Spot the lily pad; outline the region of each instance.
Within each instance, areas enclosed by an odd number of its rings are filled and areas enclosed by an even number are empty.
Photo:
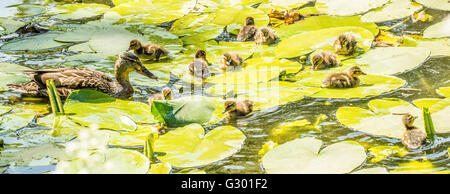
[[[103,29],[95,32],[89,41],[90,48],[98,53],[108,56],[115,56],[122,52],[127,50],[129,46],[130,41],[134,39],[139,39],[142,41],[147,42],[147,39],[142,36],[142,35],[130,32],[121,27],[108,27],[110,28]]]
[[[196,45],[203,42],[210,40],[211,40],[217,37],[223,32],[224,28],[223,26],[210,23],[197,27],[183,30],[175,31],[173,31],[173,33],[181,37],[182,41],[183,40],[184,44],[189,45],[189,44]]]
[[[150,106],[144,103],[140,102],[122,100],[111,97],[106,94],[92,90],[76,90],[69,95],[64,106],[65,112],[70,115],[69,117],[73,120],[85,126],[88,126],[94,124],[98,125],[99,127],[113,130],[132,131],[136,130],[135,126],[129,124],[122,119],[119,118],[123,116],[128,117],[135,122],[140,123],[153,123],[157,121],[152,116],[150,110]]]
[[[450,11],[450,2],[449,2],[445,0],[415,0],[415,2],[419,3],[427,7],[434,9],[442,10],[446,11]]]
[[[317,9],[330,15],[349,16],[360,14],[379,7],[389,2],[389,0],[317,0],[315,5]]]
[[[143,35],[149,38],[146,38],[151,42],[162,46],[170,52],[170,53],[174,54],[180,52],[183,48],[183,41],[179,39],[179,37],[165,30],[165,29],[154,26],[152,26],[146,28],[142,30]]]
[[[205,13],[201,14],[188,14],[176,20],[172,25],[170,31],[178,31],[187,29],[191,28],[195,28],[208,23],[212,21],[214,19],[215,15],[214,13]]]
[[[48,12],[50,13],[57,14],[51,17],[54,19],[67,20],[79,20],[92,17],[97,16],[101,14],[105,11],[110,8],[109,6],[101,4],[96,4],[92,3],[88,4],[80,3],[77,3],[73,4],[67,4],[53,8]]]
[[[364,72],[371,74],[393,75],[409,71],[417,67],[427,60],[431,53],[429,49],[420,47],[379,47],[381,48],[376,48],[360,56],[360,58],[356,59],[356,64],[359,64]]]
[[[440,87],[442,88],[437,89],[437,93],[441,95],[442,96],[447,97],[445,98],[450,98],[450,87]]]
[[[361,17],[361,20],[365,22],[374,22],[378,23],[392,20],[404,18],[412,15],[417,11],[421,10],[422,6],[419,4],[415,3],[410,0],[389,0],[391,1],[381,8],[372,11],[365,14]]]
[[[345,141],[332,144],[320,150],[323,141],[309,137],[293,140],[278,146],[269,151],[262,159],[262,165],[268,174],[320,174],[324,173],[329,174],[337,174],[348,173],[359,166],[365,161],[366,157],[365,149],[356,142],[350,141]]]
[[[402,157],[406,156],[408,154],[408,150],[403,147],[397,146],[373,146],[375,147],[371,147],[367,150],[374,156],[369,161],[373,163],[379,162],[393,155],[395,156]]]
[[[367,50],[371,47],[372,41],[374,37],[372,33],[368,30],[364,28],[360,27],[336,27],[334,28],[329,28],[312,31],[307,32],[296,35],[286,39],[279,43],[276,47],[276,56],[280,58],[283,57],[289,58],[304,55],[318,49],[334,51],[334,47],[332,45],[335,39],[341,34],[345,32],[350,32],[354,33],[359,47]]]
[[[24,4],[17,6],[17,8],[19,13],[16,15],[25,16],[32,16],[41,14],[46,12],[46,7],[39,5],[34,5]]]
[[[27,37],[15,40],[9,41],[5,44],[0,47],[0,49],[4,50],[15,51],[22,51],[29,52],[27,51],[36,52],[45,50],[49,50],[64,46],[67,44],[59,42],[54,41],[54,38],[60,35],[62,33],[56,32],[48,32],[50,33],[41,34],[34,36]]]
[[[223,159],[228,157],[240,150],[246,138],[244,134],[238,129],[231,126],[221,126],[209,131],[206,135],[203,128],[198,124],[193,124],[180,128],[178,128],[163,135],[158,138],[155,143],[155,151],[166,153],[162,156],[158,156],[159,160],[169,163],[174,166],[182,168],[203,166]]]
[[[148,173],[151,174],[169,174],[172,170],[172,166],[168,163],[158,163],[156,164],[151,164],[150,169]]]
[[[2,115],[12,110],[12,107],[8,106],[0,105],[0,115]]]
[[[138,128],[136,131],[128,132],[119,132],[121,133],[115,132],[111,132],[109,138],[108,145],[119,146],[125,146],[129,147],[138,146],[143,146],[145,143],[145,139],[149,134],[158,130],[156,126],[138,126]]]
[[[0,29],[0,35],[3,35],[12,33],[19,29],[21,27],[25,25],[23,22],[10,19],[4,18],[0,18],[0,27],[3,27],[1,28]]]
[[[15,131],[24,127],[31,123],[35,117],[36,113],[31,111],[25,111],[18,109],[20,110],[15,110],[12,112],[4,115],[0,117],[0,131]]]
[[[253,17],[255,22],[255,26],[261,27],[262,26],[267,26],[269,23],[269,18],[266,13],[260,10],[254,8],[248,7],[226,7],[216,12],[216,17],[212,22],[215,24],[225,26],[233,24],[232,26],[227,27],[227,31],[236,35],[241,26],[243,26],[246,18],[249,17]]]
[[[443,21],[434,24],[426,28],[423,33],[423,38],[435,38],[450,37],[450,15],[446,17],[442,20]]]
[[[431,56],[450,56],[450,40],[448,39],[437,39],[429,40],[425,39],[422,41],[418,41],[416,47],[421,47],[430,49],[431,53]]]

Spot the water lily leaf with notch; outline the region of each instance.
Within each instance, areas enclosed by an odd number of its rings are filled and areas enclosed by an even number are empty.
[[[39,52],[37,51],[49,50],[53,49],[67,45],[66,43],[62,43],[60,42],[54,41],[54,37],[55,38],[61,34],[60,32],[48,32],[48,33],[36,35],[37,36],[31,36],[9,41],[5,44],[0,47],[0,49],[5,50],[14,51]]]
[[[127,50],[129,46],[130,41],[134,39],[139,39],[145,42],[149,41],[144,37],[142,35],[130,32],[121,27],[111,26],[111,27],[97,31],[93,34],[90,40],[89,39],[90,48],[98,53],[109,56],[115,56],[122,52]]]
[[[92,124],[97,124],[100,128],[104,128],[113,130],[134,131],[135,128],[122,121],[119,117],[124,116],[128,117],[136,123],[154,123],[157,121],[151,116],[150,108],[147,104],[140,102],[122,100],[113,98],[106,94],[92,90],[77,90],[71,93],[64,104],[65,113],[66,112],[72,120],[85,126],[89,126]]]
[[[369,74],[373,74],[392,75],[401,73],[406,72],[413,69],[417,67],[427,60],[431,53],[428,48],[418,47],[381,47],[373,49],[366,53],[360,56],[355,62],[361,67],[363,71]]]
[[[74,4],[66,4],[61,6],[55,7],[48,12],[54,14],[57,14],[51,17],[52,19],[69,20],[79,20],[81,19],[93,17],[101,14],[110,8],[109,6],[101,4],[91,4],[78,3]]]
[[[434,9],[442,10],[446,11],[450,11],[450,2],[447,1],[449,0],[415,0],[415,2],[419,3],[427,7]]]
[[[350,16],[359,14],[364,13],[372,9],[374,9],[380,7],[385,4],[389,2],[389,0],[317,0],[315,4],[316,8],[321,11],[328,14],[329,15]]]
[[[150,133],[159,131],[157,127],[152,125],[140,125],[136,131],[128,132],[122,132],[110,131],[110,137],[109,135],[108,145],[119,146],[133,147],[136,146],[142,146],[145,144],[146,138]]]
[[[6,18],[0,18],[0,27],[3,27],[1,28],[0,29],[0,35],[3,35],[12,33],[19,29],[21,27],[25,25],[25,23],[23,22],[10,19]]]
[[[248,7],[225,7],[216,12],[216,16],[212,22],[215,24],[223,26],[227,26],[227,32],[234,34],[237,34],[239,30],[244,24],[246,17],[253,17],[257,27],[267,26],[270,20],[266,13],[260,10],[254,8]]]
[[[305,32],[335,27],[341,27],[350,26],[366,28],[368,30],[375,36],[378,34],[379,30],[375,23],[365,23],[361,21],[361,16],[341,17],[336,16],[320,15],[322,16],[309,17],[304,19],[304,21],[295,23],[290,25],[281,25],[274,30],[277,30],[277,36],[283,39],[288,38],[294,35]]]
[[[37,118],[37,124],[43,126],[50,128],[53,130],[49,133],[54,137],[60,137],[65,136],[70,137],[74,137],[78,136],[78,132],[82,129],[84,129],[85,128],[76,123],[72,121],[69,117],[65,116],[58,116],[55,120],[54,114],[50,114],[46,116],[41,118]]]
[[[367,50],[371,47],[371,44],[374,37],[372,33],[368,30],[364,28],[360,27],[338,27],[334,28],[330,28],[307,32],[295,35],[282,41],[275,47],[276,51],[276,56],[280,58],[284,57],[288,58],[295,57],[307,54],[315,50],[320,49],[325,50],[334,51],[332,44],[337,37],[341,34],[345,32],[352,32],[358,42],[358,47]]]
[[[151,106],[151,112],[156,119],[162,123],[168,126],[182,126],[187,125],[193,123],[197,123],[202,124],[210,121],[215,110],[215,105],[211,100],[206,97],[200,96],[190,96],[172,100],[168,100],[154,101]]]
[[[320,151],[323,141],[310,137],[293,140],[278,146],[269,151],[262,159],[262,165],[267,173],[272,174],[320,174],[324,173],[329,174],[339,174],[348,173],[362,164],[366,158],[366,153],[364,147],[353,141],[343,141],[329,145]]]
[[[393,76],[377,75],[365,75],[360,77],[361,82],[360,86],[352,88],[321,88],[322,82],[329,73],[313,72],[306,72],[304,73],[297,74],[296,79],[299,80],[297,83],[308,87],[315,87],[320,89],[319,91],[311,95],[307,94],[306,95],[311,97],[320,98],[331,98],[342,99],[357,98],[361,98],[380,95],[384,93],[390,92],[399,88],[405,85],[406,81],[402,79]]]
[[[23,17],[28,16],[32,16],[41,14],[46,12],[46,7],[40,5],[36,5],[25,4],[17,6],[18,11],[17,15],[19,15]]]
[[[426,28],[423,33],[423,38],[437,38],[450,37],[450,28],[447,26],[450,26],[450,15],[446,16],[441,22],[436,23]]]
[[[232,155],[240,150],[246,138],[246,136],[237,128],[230,126],[220,126],[210,131],[206,135],[203,128],[198,124],[192,124],[187,126],[175,129],[159,137],[155,142],[155,151],[165,153],[163,156],[158,156],[158,159],[164,162],[169,163],[174,166],[182,168],[203,166],[226,158]]]
[[[362,21],[367,22],[376,22],[376,23],[394,20],[404,18],[412,15],[417,11],[421,10],[422,6],[421,5],[414,2],[411,2],[411,0],[391,0],[391,1],[382,7],[364,14],[361,18]]]

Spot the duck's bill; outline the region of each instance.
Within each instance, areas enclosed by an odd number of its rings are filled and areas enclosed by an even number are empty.
[[[141,72],[137,72],[140,73],[142,75],[143,75],[152,79],[158,80],[158,77],[156,76],[147,69],[145,67]]]

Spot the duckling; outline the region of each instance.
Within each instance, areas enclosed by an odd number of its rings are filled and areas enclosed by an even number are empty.
[[[168,51],[159,45],[151,43],[143,44],[140,40],[136,39],[130,41],[129,49],[127,51],[133,50],[133,51],[139,58],[148,60],[152,60],[154,59],[157,63],[161,57],[166,56],[170,53]]]
[[[286,10],[284,13],[284,22],[286,25],[296,23],[294,22],[299,21],[303,19],[305,17],[301,15],[298,11],[299,10]]]
[[[244,100],[226,100],[224,104],[225,110],[221,113],[223,114],[227,114],[226,118],[229,119],[234,119],[238,117],[245,116],[251,113],[254,103],[253,101],[246,99]]]
[[[148,104],[151,106],[153,101],[156,100],[172,100],[172,92],[171,88],[167,87],[166,87],[159,93],[157,93],[151,96],[148,100]]]
[[[333,43],[336,53],[344,55],[349,55],[353,54],[356,49],[357,45],[357,42],[354,35],[351,33],[347,32],[338,36],[338,37]]]
[[[414,121],[419,117],[415,116],[410,115],[412,114],[407,113],[393,113],[393,115],[403,115],[402,120],[403,125],[405,126],[405,130],[403,134],[402,140],[402,144],[411,150],[420,148],[422,145],[426,143],[426,133],[425,133],[421,130],[415,126],[413,125]]]
[[[219,61],[219,68],[223,70],[226,70],[228,66],[238,66],[242,64],[243,60],[243,59],[239,53],[230,51],[229,52],[225,52],[222,56]]]
[[[256,44],[265,44],[265,43],[269,44],[273,43],[276,39],[275,30],[269,27],[260,27],[262,28],[258,28],[254,38]]]
[[[346,71],[348,72],[343,72],[335,73],[328,75],[322,83],[322,87],[331,88],[350,88],[354,87],[359,86],[360,82],[359,78],[357,78],[361,75],[367,75],[357,66],[353,66]]]
[[[208,62],[206,58],[206,52],[203,50],[198,50],[195,54],[195,58],[188,66],[190,73],[197,77],[199,77],[205,79],[209,77],[210,75],[210,73],[208,69]]]
[[[335,53],[327,51],[324,51],[320,50],[320,51],[313,55],[311,58],[312,69],[314,70],[318,70],[325,69],[341,65],[340,62],[340,61]]]
[[[250,41],[254,39],[255,34],[257,30],[256,26],[255,28],[254,18],[252,17],[247,17],[245,21],[245,25],[242,27],[241,28],[237,36],[237,40],[240,41]]]

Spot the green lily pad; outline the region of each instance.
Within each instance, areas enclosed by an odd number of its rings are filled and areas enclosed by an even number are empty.
[[[295,23],[290,25],[281,25],[275,29],[278,37],[283,40],[297,34],[310,31],[314,31],[322,29],[337,27],[351,26],[358,27],[366,28],[367,30],[371,31],[374,36],[378,35],[379,31],[378,26],[374,23],[365,23],[361,21],[361,16],[342,17],[323,15],[319,16],[305,18],[304,21]]]
[[[128,18],[133,22],[142,22],[145,24],[157,24],[171,21],[182,17],[186,14],[192,9],[193,5],[191,1],[181,1],[151,2],[144,0],[140,0],[136,1],[132,1],[122,2],[110,10],[118,13],[123,16],[133,16]]]
[[[368,161],[374,163],[379,162],[393,155],[397,156],[402,157],[406,156],[408,154],[408,150],[403,147],[397,146],[373,146],[375,147],[371,147],[367,150],[374,156]]]
[[[174,54],[180,52],[183,48],[183,42],[178,36],[171,33],[162,28],[160,28],[155,26],[151,26],[146,28],[142,30],[143,35],[147,37],[150,42],[163,46],[166,49],[171,53]]]
[[[119,132],[121,133],[115,132],[111,132],[109,138],[108,145],[119,146],[125,146],[129,147],[138,146],[143,146],[145,143],[146,138],[149,134],[158,130],[156,126],[149,126],[145,125],[147,126],[138,126],[138,128],[136,131],[128,132]]]
[[[415,122],[415,126],[423,130],[424,130],[424,122],[422,116],[422,110],[409,103],[400,99],[385,98],[370,101],[368,104],[370,110],[357,107],[341,107],[337,110],[336,115],[337,119],[343,124],[353,129],[371,134],[397,138],[402,138],[405,129],[401,121],[402,116],[396,115],[392,115],[392,113],[409,113],[418,117]],[[450,131],[450,128],[445,124],[446,120],[444,116],[450,109],[449,101],[447,101],[445,106],[439,105],[438,103],[430,107],[430,109],[436,109],[431,114],[435,128],[437,133],[445,133]]]
[[[88,42],[84,42],[86,43],[77,44],[68,48],[68,51],[75,52],[80,52],[89,53],[94,52],[90,47]]]
[[[190,96],[171,100],[153,101],[151,107],[151,111],[154,117],[159,121],[169,126],[182,126],[187,125],[193,123],[197,123],[202,124],[207,122],[211,120],[212,114],[215,110],[215,106],[213,102],[206,97],[200,96]]]
[[[148,173],[151,174],[169,174],[172,170],[172,166],[168,163],[158,163],[156,164],[151,164],[150,169]]]
[[[348,173],[360,165],[365,161],[366,157],[365,149],[356,142],[350,141],[345,141],[332,144],[320,150],[323,141],[310,137],[293,140],[278,146],[269,151],[262,159],[262,165],[267,173],[272,174],[320,174],[324,173],[329,174],[337,174]]]
[[[231,126],[221,126],[209,131],[206,135],[203,128],[198,124],[193,124],[180,128],[178,128],[163,135],[158,138],[155,143],[155,151],[166,153],[162,156],[158,156],[159,160],[169,163],[174,166],[182,168],[203,166],[223,159],[228,157],[240,150],[246,138],[246,136],[238,129]]]
[[[144,103],[140,102],[122,100],[113,98],[106,94],[92,90],[76,90],[69,95],[64,105],[64,109],[71,119],[85,126],[90,126],[91,124],[95,124],[102,128],[114,130],[131,131],[136,130],[136,126],[128,123],[127,120],[131,119],[133,121],[139,123],[153,123],[157,121],[152,116],[150,110],[150,106]]]
[[[372,74],[392,75],[401,73],[406,72],[413,69],[417,67],[427,60],[431,53],[429,49],[420,47],[379,47],[381,48],[376,48],[360,56],[360,58],[356,59],[356,63],[360,66],[365,73]]]
[[[379,7],[389,2],[389,0],[317,0],[315,5],[317,9],[321,11],[330,15],[349,16],[360,14]]]
[[[64,152],[63,148],[53,143],[46,143],[38,145],[25,147],[17,149],[6,149],[0,151],[0,165],[4,166],[10,164],[14,162],[15,165],[20,166],[27,166],[37,159],[49,158],[54,160],[58,160],[63,156]]]
[[[296,35],[286,39],[281,42],[275,47],[276,51],[276,56],[280,58],[283,57],[289,58],[304,55],[318,49],[334,51],[334,47],[332,45],[335,39],[341,34],[345,32],[351,32],[355,34],[355,37],[358,43],[358,47],[368,50],[371,46],[374,36],[370,31],[364,28],[360,27],[353,27],[342,27],[330,28],[322,29],[314,31],[310,31]]]
[[[432,25],[426,28],[423,33],[423,38],[435,38],[450,37],[450,30],[448,26],[450,26],[450,16],[446,16],[442,21]]]
[[[130,41],[134,39],[139,39],[145,42],[147,42],[146,38],[139,34],[133,33],[124,29],[121,27],[110,27],[108,28],[99,30],[94,33],[89,41],[90,48],[98,53],[108,56],[115,56],[122,52],[127,50],[129,46]]]
[[[6,114],[0,117],[0,131],[15,131],[24,127],[31,123],[35,117],[36,113],[31,111],[16,110],[8,114]]]
[[[8,106],[0,105],[0,115],[2,115],[12,110],[12,107]]]
[[[378,9],[372,11],[365,14],[361,17],[361,20],[365,22],[376,22],[376,23],[388,21],[398,19],[404,18],[412,15],[417,11],[421,10],[422,6],[419,4],[412,2],[409,0],[392,0],[384,6]]]
[[[24,4],[17,6],[17,8],[19,13],[16,15],[25,16],[32,16],[41,14],[46,12],[46,7],[39,5],[32,5]]]
[[[424,39],[423,41],[418,41],[416,47],[421,47],[430,49],[431,53],[431,56],[450,56],[450,40],[448,39],[438,39],[428,40]]]
[[[450,2],[449,2],[445,0],[415,0],[415,2],[419,3],[427,7],[434,9],[442,10],[446,11],[450,11]]]
[[[447,98],[450,98],[450,87],[442,87],[438,89],[437,88],[437,92],[438,94]]]
[[[191,28],[195,28],[208,23],[212,21],[214,19],[215,15],[214,13],[206,13],[202,14],[188,14],[176,20],[172,25],[170,31],[178,31],[187,29]]]
[[[110,8],[109,6],[101,4],[94,4],[92,3],[88,4],[81,3],[77,3],[73,4],[67,4],[53,8],[48,13],[57,14],[51,17],[51,18],[55,19],[66,20],[79,20],[81,19],[93,17],[101,14],[105,11]]]
[[[25,25],[23,22],[10,19],[4,18],[0,18],[0,27],[3,27],[1,28],[0,29],[0,35],[3,35],[12,33],[19,29],[21,27]]]
[[[223,26],[210,23],[197,27],[183,30],[175,31],[173,31],[173,33],[181,37],[181,38],[186,45],[192,44],[193,45],[197,45],[203,42],[214,39],[222,33],[224,28]]]
[[[37,123],[39,125],[47,127],[52,129],[53,130],[49,133],[54,137],[61,137],[65,136],[70,137],[74,137],[78,136],[79,131],[85,128],[72,121],[69,117],[65,116],[59,116],[55,118],[54,114],[50,114],[42,118],[38,118]]]
[[[248,7],[226,7],[216,12],[216,16],[212,22],[215,24],[225,26],[233,24],[232,26],[227,27],[227,31],[234,34],[237,34],[239,29],[243,26],[246,18],[249,17],[253,17],[255,22],[255,26],[261,27],[262,26],[267,26],[269,23],[269,18],[266,13],[260,10],[254,8]]]
[[[64,46],[67,44],[63,43],[54,41],[54,38],[60,35],[62,33],[56,32],[48,32],[50,33],[41,34],[34,36],[27,37],[15,40],[9,41],[5,44],[0,47],[0,49],[4,50],[17,51],[29,51],[36,52],[46,50],[48,50]]]

